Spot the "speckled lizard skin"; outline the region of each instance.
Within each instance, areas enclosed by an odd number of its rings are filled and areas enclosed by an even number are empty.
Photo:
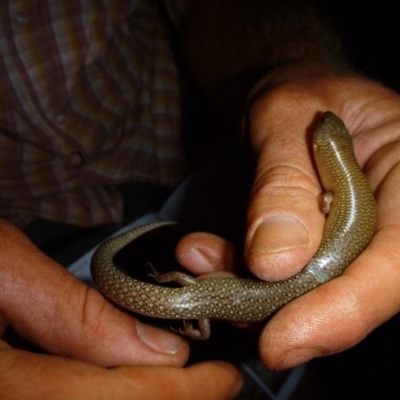
[[[171,319],[198,320],[198,329],[193,328],[192,324],[185,322],[185,328],[180,332],[192,338],[205,339],[210,335],[209,319],[218,319],[236,322],[258,322],[263,320],[285,304],[320,285],[340,275],[349,264],[360,254],[370,241],[376,229],[376,209],[373,194],[355,158],[351,138],[343,122],[330,111],[323,114],[320,125],[315,131],[313,139],[313,151],[316,164],[325,192],[323,196],[324,206],[329,211],[320,247],[315,255],[302,270],[290,278],[276,282],[269,282],[252,279],[230,278],[217,278],[198,281],[186,274],[175,272],[159,275],[154,270],[152,276],[159,282],[175,281],[185,286],[177,288],[170,288],[142,282],[125,275],[114,266],[113,259],[116,253],[132,240],[149,231],[174,222],[162,221],[138,227],[119,236],[105,241],[94,254],[91,267],[94,280],[103,294],[116,303],[130,310],[148,316]]]

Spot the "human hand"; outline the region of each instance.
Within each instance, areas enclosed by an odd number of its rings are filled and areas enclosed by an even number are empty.
[[[113,398],[124,399],[171,399],[204,398],[204,382],[207,382],[207,398],[216,399],[229,398],[237,392],[241,383],[240,373],[232,366],[221,362],[207,362],[184,368],[179,368],[186,362],[189,350],[186,342],[175,334],[144,325],[108,303],[97,291],[90,289],[76,279],[67,271],[36,249],[20,231],[4,221],[0,221],[0,272],[0,335],[9,327],[50,354],[39,354],[13,348],[4,340],[0,340],[0,386],[2,399],[55,399],[60,398],[87,399]]]
[[[285,306],[268,322],[260,337],[261,357],[267,366],[278,369],[291,367],[313,358],[341,351],[359,342],[372,330],[400,310],[400,295],[398,289],[400,282],[398,244],[400,233],[400,196],[397,192],[400,182],[400,146],[398,133],[400,129],[400,97],[392,91],[366,79],[352,75],[333,72],[316,64],[293,64],[285,69],[272,73],[268,78],[268,89],[258,97],[249,113],[249,138],[257,160],[257,167],[248,212],[247,238],[245,248],[246,264],[258,278],[266,280],[280,280],[292,275],[306,265],[319,246],[325,219],[319,208],[320,185],[310,154],[310,134],[315,128],[322,112],[330,110],[343,119],[352,136],[357,159],[375,193],[378,210],[377,233],[368,247],[348,268],[343,275],[319,287]],[[204,234],[193,234],[183,239],[177,249],[177,257],[184,266],[198,273],[232,268],[234,251],[231,245],[220,238]]]

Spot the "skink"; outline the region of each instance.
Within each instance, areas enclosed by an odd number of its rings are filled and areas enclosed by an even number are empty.
[[[363,250],[367,246],[374,234],[376,227],[376,208],[373,194],[355,158],[351,138],[343,122],[332,112],[327,111],[323,115],[313,138],[313,153],[321,181],[325,191],[323,198],[325,206],[329,204],[329,211],[320,247],[308,264],[299,272],[290,278],[276,282],[261,281],[253,279],[229,278],[216,278],[199,281],[188,275],[178,272],[174,272],[158,275],[155,271],[153,275],[157,282],[175,281],[185,286],[175,288],[171,288],[139,281],[124,274],[115,267],[113,260],[115,254],[127,244],[142,234],[172,222],[162,221],[142,226],[105,241],[99,246],[92,259],[91,270],[94,281],[105,296],[123,307],[143,315],[167,319],[198,320],[198,330],[185,321],[185,329],[180,332],[195,339],[207,339],[210,334],[209,319],[218,319],[234,322],[251,323],[263,321],[274,312],[285,304],[324,283],[340,275],[345,269]]]

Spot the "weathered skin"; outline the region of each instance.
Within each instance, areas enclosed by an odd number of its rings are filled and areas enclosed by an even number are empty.
[[[105,241],[94,254],[91,267],[94,280],[103,294],[121,306],[141,314],[160,318],[190,320],[197,319],[199,323],[199,330],[194,329],[189,323],[181,333],[193,338],[204,339],[210,335],[209,320],[213,318],[235,322],[260,322],[285,304],[327,281],[339,276],[350,263],[360,254],[370,241],[376,229],[376,209],[373,194],[355,158],[351,138],[342,121],[331,112],[325,112],[322,117],[321,124],[314,133],[313,144],[314,157],[325,192],[323,198],[325,203],[323,208],[330,209],[320,247],[312,259],[300,272],[285,280],[277,282],[268,282],[251,279],[229,278],[218,278],[198,281],[186,274],[175,272],[159,275],[155,272],[153,276],[159,282],[174,281],[186,286],[178,288],[169,288],[141,282],[125,275],[114,266],[113,261],[115,254],[127,244],[142,234],[159,227],[174,223],[163,221],[141,226],[119,236]]]

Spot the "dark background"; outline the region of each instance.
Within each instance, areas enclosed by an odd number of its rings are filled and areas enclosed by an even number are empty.
[[[400,76],[399,72],[400,62],[400,11],[400,2],[396,1],[379,0],[316,0],[317,4],[326,10],[341,36],[351,63],[362,73],[396,89],[400,90]]]

